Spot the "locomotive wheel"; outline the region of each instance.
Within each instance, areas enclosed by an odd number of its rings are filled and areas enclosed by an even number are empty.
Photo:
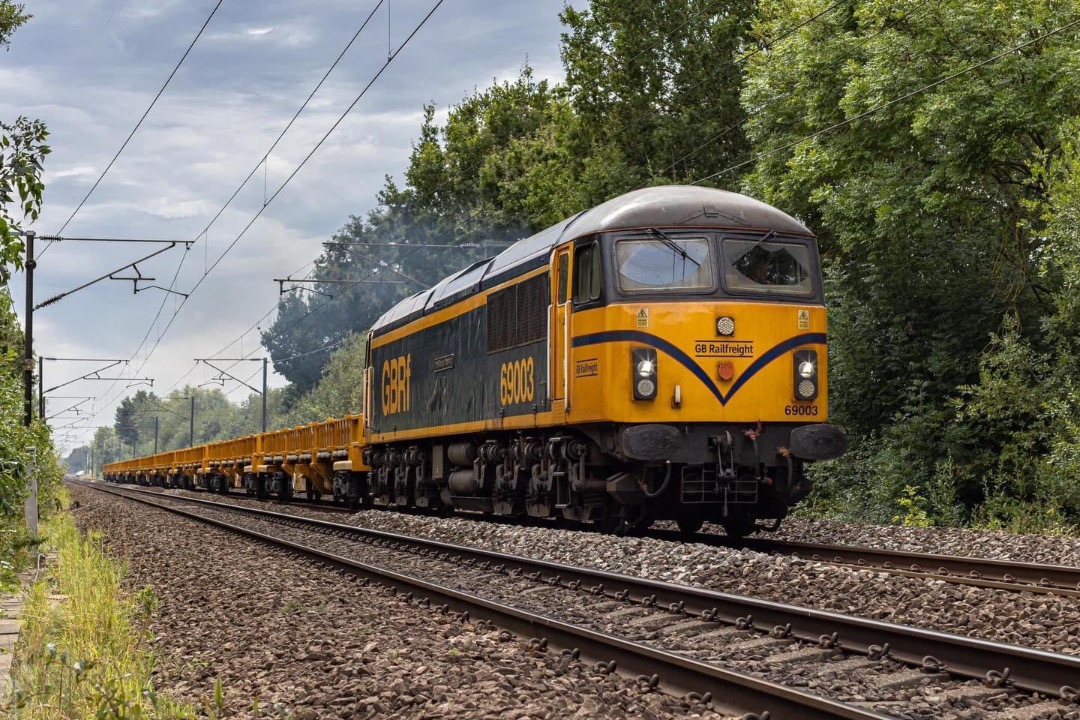
[[[698,533],[701,529],[704,523],[703,518],[683,517],[676,520],[680,531],[685,535],[692,535]]]
[[[621,533],[617,531],[617,534],[623,535],[638,536],[642,535],[653,523],[653,518],[649,517],[644,507],[641,506],[636,508],[628,507],[626,511],[630,516],[625,519]]]
[[[621,536],[626,535],[626,525],[621,514],[609,507],[605,507],[593,522],[594,527],[602,534],[613,534]]]
[[[757,528],[754,519],[741,516],[733,516],[723,521],[722,524],[727,535],[735,539],[740,539],[752,533]]]

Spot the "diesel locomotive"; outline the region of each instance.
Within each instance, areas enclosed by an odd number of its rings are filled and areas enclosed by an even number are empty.
[[[807,228],[784,212],[744,195],[701,187],[665,186],[634,191],[580,213],[448,277],[389,309],[368,332],[364,411],[347,448],[313,445],[264,451],[259,435],[233,464],[229,484],[283,496],[302,487],[377,506],[468,510],[503,516],[556,518],[591,523],[607,532],[630,532],[666,518],[692,533],[711,520],[737,536],[779,524],[791,507],[811,491],[806,464],[839,456],[847,449],[844,430],[828,423],[826,312],[816,240]],[[320,472],[303,472],[301,458],[328,463]],[[115,480],[131,469],[105,468]]]

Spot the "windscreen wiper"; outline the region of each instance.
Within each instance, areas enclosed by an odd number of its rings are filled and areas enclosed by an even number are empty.
[[[743,257],[756,249],[761,245],[774,237],[778,233],[774,230],[768,230],[762,237],[745,253],[743,253]]]
[[[677,253],[685,260],[689,260],[699,267],[701,263],[691,257],[684,248],[677,243],[669,236],[657,228],[651,227],[647,229],[658,236],[664,244]]]

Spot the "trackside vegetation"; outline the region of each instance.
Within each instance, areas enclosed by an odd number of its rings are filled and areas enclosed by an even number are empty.
[[[107,555],[100,535],[92,532],[83,538],[69,515],[57,515],[44,525],[44,546],[51,558],[38,581],[30,587],[23,609],[23,622],[15,653],[12,678],[16,689],[7,709],[15,716],[27,720],[50,720],[64,718],[93,718],[123,720],[138,718],[176,719],[197,717],[194,709],[157,695],[151,680],[155,660],[150,648],[149,620],[158,600],[148,586],[133,594],[124,589],[125,566]]]

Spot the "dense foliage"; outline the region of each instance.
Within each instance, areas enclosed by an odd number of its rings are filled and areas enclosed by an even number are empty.
[[[771,51],[749,59],[743,103],[750,115],[746,128],[759,158],[746,184],[750,191],[804,218],[819,233],[829,273],[831,382],[834,414],[858,439],[857,453],[819,474],[830,509],[888,520],[897,509],[894,501],[913,488],[932,520],[955,522],[976,513],[989,522],[1034,522],[1033,512],[1055,518],[1080,512],[1076,471],[1051,459],[1054,447],[1062,447],[1069,418],[1076,419],[1075,362],[1069,360],[1077,329],[1057,320],[1070,255],[1060,253],[1069,231],[1051,232],[1070,178],[1065,146],[1080,110],[1080,97],[1070,90],[1078,79],[1077,29],[1054,33],[1077,18],[1076,3],[995,1],[928,4],[867,2],[842,5]],[[755,32],[765,38],[790,25],[792,12],[806,17],[822,9],[822,2],[763,2]]]
[[[23,423],[22,334],[18,327],[7,290],[0,285],[0,590],[16,581],[15,572],[25,555],[23,551],[31,541],[26,535],[23,520],[23,502],[27,493],[31,466],[38,481],[39,508],[45,513],[52,508],[59,487],[60,469],[48,428],[37,419],[28,429]]]
[[[366,282],[351,286],[327,284],[287,298],[264,338],[278,369],[292,381],[275,420],[284,424],[359,409],[363,344],[345,339],[364,332],[389,305],[512,241],[619,193],[652,183],[691,182],[747,192],[795,215],[818,233],[828,280],[832,418],[849,429],[854,448],[846,458],[817,466],[814,513],[883,521],[1057,529],[1080,522],[1080,154],[1076,138],[1080,125],[1080,4],[1075,0],[720,0],[593,0],[587,9],[562,10],[565,83],[540,82],[526,66],[515,81],[492,84],[462,99],[439,125],[428,106],[402,183],[388,180],[368,218],[351,218],[318,260],[313,277]]]
[[[51,508],[59,478],[59,469],[49,430],[37,418],[28,429],[23,423],[23,339],[6,285],[12,268],[23,267],[22,222],[38,218],[43,188],[41,178],[42,164],[50,149],[43,143],[48,134],[42,123],[21,117],[13,122],[0,122],[0,588],[12,582],[15,564],[28,540],[23,535],[23,500],[26,496],[32,457],[36,459],[33,466],[39,483],[39,506],[46,510]],[[0,0],[0,46],[7,46],[14,31],[30,18],[21,5],[5,0]]]

